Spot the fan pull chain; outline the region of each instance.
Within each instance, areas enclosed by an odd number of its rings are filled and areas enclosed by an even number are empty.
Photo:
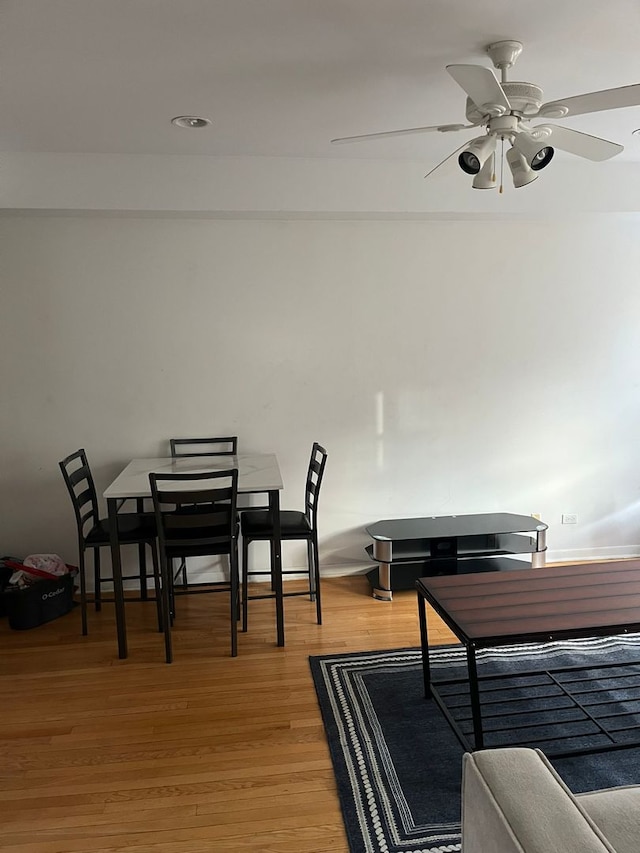
[[[493,167],[491,178],[491,182],[495,184],[496,180],[496,161],[495,150],[492,155],[492,159]]]
[[[501,164],[500,175],[500,182],[499,193],[502,194],[503,192],[503,181],[504,159],[504,136],[501,139],[501,159],[500,166]]]

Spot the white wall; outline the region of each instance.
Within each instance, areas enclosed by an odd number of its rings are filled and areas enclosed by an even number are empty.
[[[169,435],[237,432],[243,449],[278,452],[286,487],[282,505],[301,506],[304,473],[312,440],[322,441],[329,453],[320,517],[323,565],[343,571],[364,564],[365,523],[391,516],[495,511],[538,512],[549,525],[550,556],[561,558],[639,553],[639,377],[640,255],[639,226],[631,216],[583,221],[284,221],[7,215],[0,219],[1,464],[0,471],[0,550],[4,553],[57,552],[72,562],[76,553],[71,507],[57,467],[58,460],[81,445],[87,448],[100,491],[131,457],[165,452]],[[578,513],[578,526],[560,526],[562,512]],[[301,550],[284,555],[289,564],[300,564]]]

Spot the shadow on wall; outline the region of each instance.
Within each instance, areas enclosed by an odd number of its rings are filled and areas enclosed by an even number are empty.
[[[340,566],[344,567],[347,573],[367,570],[373,566],[365,550],[366,545],[370,544],[371,540],[365,531],[366,523],[361,526],[350,528],[324,538],[320,529],[320,567]]]
[[[4,521],[0,543],[1,553],[22,558],[35,553],[57,553],[64,561],[76,565],[78,556],[76,526],[72,505],[57,464],[51,471],[37,470],[25,470],[18,480],[3,479],[0,506],[0,514]]]

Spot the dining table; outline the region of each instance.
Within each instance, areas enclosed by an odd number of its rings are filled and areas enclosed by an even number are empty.
[[[124,659],[128,656],[125,604],[120,547],[118,536],[117,513],[126,500],[151,498],[149,474],[185,474],[202,473],[238,468],[238,494],[249,495],[256,494],[267,495],[273,531],[272,570],[272,580],[276,609],[276,624],[277,646],[285,645],[280,514],[280,494],[283,484],[277,458],[274,453],[239,453],[235,455],[210,456],[137,458],[130,461],[122,471],[104,491],[103,496],[106,501],[109,521],[116,624],[119,658]]]

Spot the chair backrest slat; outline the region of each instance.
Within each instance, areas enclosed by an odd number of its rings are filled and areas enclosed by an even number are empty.
[[[321,460],[316,458],[312,455],[310,462],[309,469],[309,473],[313,472],[319,475],[321,468]]]
[[[228,508],[224,508],[217,511],[205,512],[207,511],[189,513],[171,514],[166,514],[164,518],[164,524],[167,531],[174,531],[211,528],[224,526],[229,524],[230,512]]]
[[[203,456],[232,456],[237,454],[238,436],[217,436],[219,437],[197,438],[180,438],[170,439],[171,454],[172,458]]]
[[[93,502],[95,495],[95,491],[90,488],[88,488],[78,494],[76,492],[76,499],[78,507],[81,508],[85,506],[88,502]]]
[[[82,465],[81,467],[69,474],[69,479],[70,483],[74,486],[91,476],[87,465]]]
[[[317,514],[319,494],[324,472],[326,461],[328,455],[326,450],[319,443],[314,442],[311,453],[307,474],[305,489],[305,512],[313,529],[317,530]]]
[[[188,474],[150,474],[149,478],[161,548],[205,548],[211,545],[224,545],[233,541],[237,534],[236,528],[238,468]],[[184,484],[186,488],[177,488],[177,483]],[[201,488],[195,488],[199,482]]]
[[[92,527],[99,522],[97,496],[93,479],[84,448],[79,450],[71,454],[59,463],[60,468],[72,502],[76,519],[79,539],[84,539],[86,527]],[[88,503],[90,507],[83,512]]]
[[[182,490],[168,489],[159,484],[158,491],[161,503],[165,504],[182,505],[220,502],[231,498],[233,490],[231,486],[221,486],[220,488],[186,489]],[[204,472],[203,477],[208,477],[214,472]]]

